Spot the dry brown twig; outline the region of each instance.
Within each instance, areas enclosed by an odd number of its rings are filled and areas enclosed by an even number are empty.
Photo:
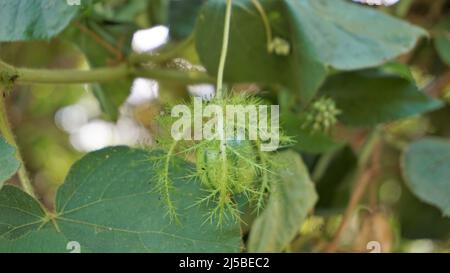
[[[367,164],[360,173],[356,173],[356,182],[342,220],[332,240],[329,244],[324,247],[324,252],[335,252],[337,248],[342,236],[349,225],[354,212],[357,206],[365,194],[367,189],[374,177],[379,171],[380,149],[381,145],[379,141],[375,144],[371,158],[371,162]]]

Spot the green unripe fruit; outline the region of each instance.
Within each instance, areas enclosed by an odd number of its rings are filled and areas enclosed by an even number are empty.
[[[209,188],[213,188],[213,189],[217,188],[218,178],[220,174],[221,170],[221,162],[220,151],[219,147],[215,147],[211,145],[207,145],[209,146],[204,146],[198,149],[197,150],[196,160],[197,172],[199,175],[202,183]]]
[[[225,163],[220,146],[220,141],[212,141],[209,143],[204,145],[197,150],[197,171],[203,184],[212,189],[220,189],[225,186],[234,193],[238,193],[242,192],[247,188],[251,187],[255,180],[256,174],[256,170],[253,164],[256,163],[257,157],[251,141],[230,140],[225,143],[226,158]],[[225,180],[226,185],[223,185]]]

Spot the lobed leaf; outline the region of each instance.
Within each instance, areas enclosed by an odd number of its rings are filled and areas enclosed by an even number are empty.
[[[321,94],[333,98],[336,102],[337,106],[342,112],[338,119],[347,124],[353,126],[370,126],[428,112],[443,107],[443,102],[428,96],[418,89],[414,83],[402,77],[379,72],[375,70],[358,72],[348,72],[330,77],[324,86],[322,87]]]
[[[275,164],[279,164],[279,174],[271,176],[274,181],[274,189],[270,196],[266,207],[260,216],[259,215],[253,224],[248,243],[248,248],[250,252],[280,252],[294,239],[308,213],[314,206],[318,198],[315,190],[314,185],[309,176],[308,171],[299,155],[292,151],[287,151],[279,154],[275,160]]]
[[[287,57],[268,53],[266,31],[260,14],[250,0],[235,0],[233,7],[229,53],[226,66],[225,79],[231,82],[257,82],[267,84],[281,84],[299,94],[305,103],[311,99],[327,75],[326,65],[341,70],[353,70],[376,66],[386,62],[412,49],[419,38],[427,34],[424,30],[376,10],[340,0],[259,0],[267,14],[275,37],[280,37],[290,42],[291,52]],[[225,9],[225,1],[217,0],[209,0],[201,12],[197,23],[196,42],[201,60],[210,73],[216,74],[222,42],[223,25]]]
[[[404,176],[412,192],[423,201],[439,208],[446,217],[450,216],[450,200],[449,196],[450,190],[450,141],[446,139],[436,138],[429,137],[412,143],[405,152],[402,162]]]
[[[2,187],[4,182],[6,181],[14,175],[18,170],[20,166],[20,162],[16,159],[15,154],[15,148],[10,145],[1,137],[0,138],[0,190]]]
[[[44,251],[66,252],[65,246],[62,242],[76,241],[85,249],[94,252],[236,252],[240,250],[240,233],[239,224],[233,221],[226,222],[221,228],[214,223],[203,223],[209,207],[192,206],[201,196],[202,190],[198,181],[186,181],[186,177],[193,171],[191,165],[181,160],[175,162],[171,171],[174,187],[173,199],[180,213],[179,224],[171,222],[157,192],[155,190],[155,168],[150,160],[158,153],[124,147],[113,147],[88,154],[74,165],[65,182],[57,192],[55,215],[44,212],[37,201],[15,187],[5,186],[0,193],[0,251]],[[39,241],[48,242],[49,246],[45,247],[40,244],[27,249],[31,242]]]
[[[0,0],[0,30],[0,42],[13,41],[23,41],[41,39],[49,39],[55,36],[65,29],[72,20],[79,12],[81,5],[69,5],[65,0]]]

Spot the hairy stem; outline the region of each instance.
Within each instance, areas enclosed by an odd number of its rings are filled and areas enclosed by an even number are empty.
[[[13,145],[16,150],[16,156],[17,160],[21,163],[18,171],[18,175],[20,183],[25,192],[34,197],[35,197],[34,191],[30,180],[28,176],[26,171],[24,162],[10,125],[7,114],[3,95],[4,89],[3,91],[0,82],[0,133],[10,145]]]
[[[229,191],[228,190],[228,180],[230,179],[228,176],[228,160],[226,151],[226,147],[222,149],[221,148],[222,154],[222,163],[221,167],[222,171],[222,177],[219,190],[219,196],[220,194],[219,201],[220,211],[218,224],[221,224],[223,215],[225,213],[225,209],[229,201],[228,196]],[[222,143],[221,146],[222,148]]]
[[[169,211],[169,215],[172,220],[174,219],[178,221],[177,215],[175,209],[175,207],[171,199],[170,192],[171,186],[172,188],[172,183],[169,177],[170,165],[171,159],[178,143],[177,141],[174,141],[170,147],[167,154],[166,159],[164,163],[164,176],[163,185],[159,185],[162,187],[162,192],[165,198]]]
[[[269,182],[269,171],[268,173],[269,164],[267,156],[267,154],[259,149],[259,156],[261,161],[262,169],[261,168],[262,174],[262,178],[261,185],[257,202],[257,205],[256,210],[258,214],[263,207],[265,194],[266,190],[270,189]]]

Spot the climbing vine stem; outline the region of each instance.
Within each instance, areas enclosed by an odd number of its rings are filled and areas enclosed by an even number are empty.
[[[232,8],[232,0],[226,0],[226,8],[224,28],[222,47],[220,58],[219,67],[218,66],[217,84],[216,89],[217,87],[217,92],[216,97],[218,98],[222,98],[223,96],[223,79],[226,60],[228,51],[230,31],[231,18]]]
[[[271,27],[269,19],[266,13],[264,8],[260,2],[258,1],[260,0],[252,0],[252,2],[255,7],[260,15],[263,22],[266,33],[267,45],[267,49],[270,51],[271,44],[273,40],[273,36]]]
[[[195,39],[195,31],[190,36],[183,41],[167,50],[157,53],[159,54],[139,53],[132,53],[129,58],[130,63],[134,64],[138,64],[151,62],[156,63],[162,63],[172,59],[178,56],[190,46],[194,43]]]
[[[232,0],[226,0],[226,7],[224,27],[222,46],[218,70],[216,89],[217,88],[216,99],[222,99],[224,95],[223,84],[223,80],[226,60],[228,51],[230,31],[231,20],[232,10]],[[219,184],[221,185],[219,201],[220,204],[219,225],[222,221],[222,213],[227,202],[227,191],[226,187],[227,185],[226,181],[228,177],[227,155],[224,124],[223,123],[219,125],[222,128],[220,129],[221,135],[220,147],[222,163],[222,170],[223,174],[221,179],[224,180]]]
[[[20,161],[21,165],[18,172],[18,175],[21,185],[25,192],[34,197],[35,196],[33,188],[30,180],[27,174],[25,167],[24,162],[21,155],[19,147],[17,144],[9,122],[6,110],[4,99],[5,90],[3,90],[2,83],[0,83],[0,133],[10,145],[13,145],[16,150],[16,158]]]
[[[113,67],[98,68],[89,70],[69,69],[58,69],[60,70],[17,68],[5,63],[0,60],[0,73],[4,73],[11,74],[15,79],[15,83],[20,84],[36,84],[40,83],[55,84],[68,84],[97,83],[110,82],[132,77],[138,77],[147,78],[164,81],[175,81],[186,84],[213,83],[214,79],[208,76],[206,73],[193,71],[186,72],[169,69],[163,69],[147,67],[138,67],[128,66],[124,64]]]

